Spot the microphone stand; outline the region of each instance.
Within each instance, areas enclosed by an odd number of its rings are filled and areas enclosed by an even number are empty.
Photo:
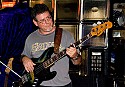
[[[21,76],[14,71],[9,67],[6,65],[1,61],[0,62],[2,65],[3,65],[15,74],[20,78],[23,78]]]

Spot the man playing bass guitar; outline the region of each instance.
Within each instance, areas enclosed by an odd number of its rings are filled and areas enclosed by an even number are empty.
[[[71,60],[75,66],[80,64],[82,59],[80,54],[76,47],[73,45],[71,44],[75,42],[75,41],[73,37],[70,32],[66,31],[67,30],[62,29],[62,35],[59,48],[59,52],[55,53],[54,52],[54,42],[55,32],[57,28],[54,25],[52,16],[51,12],[48,7],[44,4],[36,4],[32,9],[31,14],[33,19],[33,23],[38,27],[38,29],[29,35],[26,40],[24,50],[23,49],[21,60],[24,66],[26,72],[29,73],[31,79],[30,80],[31,84],[35,84],[31,82],[34,82],[35,78],[37,78],[39,84],[37,84],[37,87],[72,87],[72,82],[69,76],[69,60]],[[51,73],[49,73],[45,71],[49,71]],[[60,27],[59,30],[60,32]]]

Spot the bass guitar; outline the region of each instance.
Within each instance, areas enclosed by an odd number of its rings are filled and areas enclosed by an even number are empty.
[[[65,56],[66,56],[66,49],[65,49],[62,51],[56,54],[52,57],[50,56],[52,55],[54,51],[54,47],[51,47],[49,48],[43,52],[43,54],[38,58],[33,58],[35,59],[39,59],[37,60],[32,60],[35,61],[36,64],[34,68],[34,72],[27,73],[25,70],[21,79],[18,83],[14,83],[18,85],[18,86],[15,85],[15,87],[19,87],[19,86],[22,87],[20,86],[25,87],[37,87],[42,81],[49,80],[55,77],[56,75],[56,71],[54,71],[50,72],[50,67],[56,62],[61,59]],[[95,36],[100,36],[105,30],[110,28],[112,27],[112,23],[110,21],[106,21],[108,22],[104,22],[103,24],[100,24],[92,28],[89,34],[88,34],[84,37],[78,41],[77,41],[74,43],[73,44],[74,47],[77,47],[82,43],[86,41],[92,37]]]

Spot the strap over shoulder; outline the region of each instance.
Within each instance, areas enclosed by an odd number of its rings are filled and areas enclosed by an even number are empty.
[[[55,32],[54,43],[54,53],[59,53],[59,47],[61,42],[62,34],[62,30],[64,29],[60,28],[56,28]]]

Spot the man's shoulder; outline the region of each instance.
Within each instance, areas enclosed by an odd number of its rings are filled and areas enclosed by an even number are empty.
[[[68,35],[72,34],[71,33],[71,32],[65,29],[63,29],[63,34]]]
[[[37,30],[34,31],[30,34],[28,35],[31,36],[37,33]]]
[[[37,30],[33,31],[33,32],[29,34],[27,38],[31,38],[35,36],[36,36],[37,32]]]

